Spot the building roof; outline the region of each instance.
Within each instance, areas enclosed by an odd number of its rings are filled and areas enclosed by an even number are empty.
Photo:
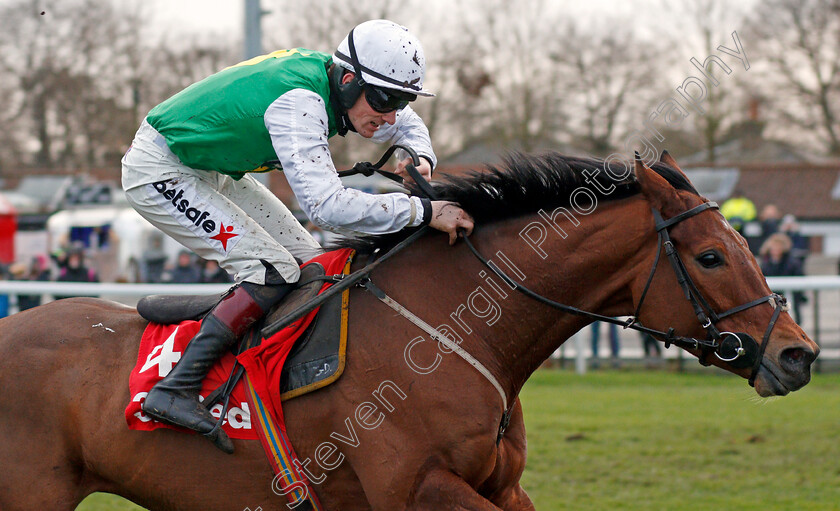
[[[715,147],[716,162],[729,165],[756,162],[767,162],[802,163],[807,162],[818,163],[822,161],[819,157],[797,147],[787,142],[767,139],[750,140],[747,138],[739,138],[719,145]],[[680,157],[679,162],[686,165],[707,162],[708,153],[705,149],[691,155]]]
[[[735,187],[740,190],[753,201],[759,210],[770,203],[778,206],[783,214],[790,213],[801,219],[818,220],[840,220],[840,196],[836,191],[840,185],[840,163],[832,164],[805,164],[783,165],[745,164],[738,167],[739,175]]]

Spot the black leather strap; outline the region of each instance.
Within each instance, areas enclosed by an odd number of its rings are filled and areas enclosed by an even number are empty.
[[[309,302],[297,308],[278,320],[262,329],[261,334],[266,338],[275,334],[308,312],[317,307],[333,296],[348,288],[356,285],[366,278],[380,264],[411,244],[428,231],[429,227],[425,226],[419,228],[408,237],[396,245],[381,257],[367,266],[352,273],[338,282]]]
[[[425,226],[430,224],[432,216],[432,207],[431,200],[427,198],[421,198],[420,200],[422,205],[424,209],[423,213],[423,217],[421,225]]]

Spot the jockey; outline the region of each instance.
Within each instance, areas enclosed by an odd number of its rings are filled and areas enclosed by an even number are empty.
[[[226,452],[233,452],[232,444],[206,408],[197,401],[202,381],[214,362],[258,319],[289,292],[300,275],[299,264],[322,252],[321,247],[274,195],[249,173],[271,170],[271,161],[278,161],[302,210],[316,226],[349,235],[389,233],[426,224],[448,233],[453,244],[458,229],[473,230],[472,218],[454,203],[428,200],[397,193],[374,195],[343,187],[330,156],[328,137],[353,131],[376,142],[400,143],[414,148],[422,159],[417,170],[428,180],[436,161],[426,126],[408,104],[419,96],[433,96],[422,87],[426,61],[420,43],[406,28],[386,20],[374,20],[357,25],[341,43],[334,55],[303,49],[282,50],[237,64],[194,84],[152,109],[142,124],[122,162],[122,184],[130,203],[143,217],[204,259],[217,261],[238,284],[210,311],[173,370],[150,391],[143,405],[144,412],[158,420],[212,435],[211,441]],[[405,177],[408,159],[398,162],[397,173]]]

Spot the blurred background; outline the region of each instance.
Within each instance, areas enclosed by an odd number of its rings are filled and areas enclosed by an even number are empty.
[[[282,48],[301,47],[330,52],[355,24],[371,18],[388,18],[408,26],[423,42],[427,60],[427,87],[438,95],[414,103],[429,128],[440,163],[436,173],[456,173],[497,163],[506,152],[556,150],[571,154],[629,159],[635,149],[649,159],[667,148],[705,196],[724,205],[727,218],[744,234],[768,276],[809,276],[785,287],[797,316],[810,335],[825,346],[822,359],[840,356],[840,287],[837,283],[840,243],[840,0],[685,0],[673,3],[662,0],[564,2],[535,0],[374,0],[299,2],[288,0],[151,0],[0,0],[0,227],[0,272],[5,279],[164,283],[226,282],[225,273],[188,253],[144,222],[126,203],[119,185],[121,158],[145,114],[157,104],[192,83],[251,56]],[[629,359],[657,365],[660,357],[635,334],[595,325],[576,345],[598,366],[598,355],[614,367]],[[377,159],[384,149],[353,136],[331,140],[337,168],[348,168],[356,161]],[[46,295],[0,297],[0,315],[52,298]],[[279,172],[266,177],[272,190],[294,209],[295,201]],[[347,183],[371,191],[384,191],[388,185],[376,180]],[[556,363],[565,363],[571,354],[559,351]]]

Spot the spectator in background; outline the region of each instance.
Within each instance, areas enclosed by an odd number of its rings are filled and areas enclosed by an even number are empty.
[[[736,189],[730,198],[725,201],[721,206],[720,210],[731,226],[742,234],[745,224],[756,219],[757,210],[753,202],[745,196],[741,190]]]
[[[45,282],[50,280],[50,272],[47,266],[46,257],[42,255],[32,257],[28,266],[25,262],[17,263],[11,267],[12,276],[14,280],[29,281],[40,281]],[[18,310],[22,311],[39,306],[42,300],[42,295],[27,295],[21,294],[17,296],[18,304]]]
[[[760,247],[763,247],[764,243],[769,237],[778,232],[782,216],[778,207],[774,204],[768,204],[763,207],[758,217],[760,228],[760,233],[755,244],[758,248],[760,254]]]
[[[799,276],[803,275],[802,268],[798,261],[791,254],[792,243],[790,239],[786,234],[780,233],[775,233],[769,236],[762,246],[759,253],[761,269],[765,276]],[[800,292],[793,292],[792,307],[795,321],[799,323],[801,318],[800,311],[800,305],[805,302],[804,295]]]
[[[805,236],[801,234],[801,228],[795,216],[791,214],[788,214],[783,217],[779,226],[779,231],[787,235],[790,239],[792,244],[790,253],[799,263],[804,274],[804,265],[810,249],[809,244],[809,239]]]
[[[652,335],[640,331],[645,359],[646,368],[652,368],[658,366],[662,363],[662,349],[659,342]]]
[[[99,282],[99,278],[95,271],[86,265],[84,255],[84,249],[80,246],[74,245],[66,251],[66,264],[60,271],[56,280],[60,282]],[[75,295],[64,295],[60,296],[56,295],[55,299],[67,298]]]
[[[92,229],[89,245],[93,251],[100,250],[105,250],[111,245],[111,232],[109,226],[97,226]]]
[[[202,283],[232,283],[233,280],[228,272],[221,268],[216,260],[206,260],[202,274]]]
[[[189,251],[183,250],[179,252],[175,267],[170,271],[166,282],[172,283],[191,284],[202,282],[202,273],[200,269],[193,259],[192,255]]]
[[[58,274],[65,270],[67,266],[67,258],[70,247],[65,244],[61,244],[58,249],[51,253],[50,257],[56,267]]]
[[[616,324],[608,323],[610,344],[612,359],[612,366],[616,368],[620,367],[619,350],[618,327]],[[592,324],[591,329],[592,335],[591,339],[592,359],[592,367],[596,369],[599,365],[598,358],[598,347],[600,336],[600,328],[601,322],[596,321]]]
[[[0,319],[9,315],[9,296],[6,294],[0,294]],[[10,277],[9,267],[1,262],[0,264],[0,280],[8,280]]]
[[[149,240],[149,247],[143,251],[141,258],[141,270],[140,281],[150,283],[159,283],[163,281],[163,276],[167,261],[167,255],[164,250],[163,245],[163,237],[161,233],[155,231]]]

